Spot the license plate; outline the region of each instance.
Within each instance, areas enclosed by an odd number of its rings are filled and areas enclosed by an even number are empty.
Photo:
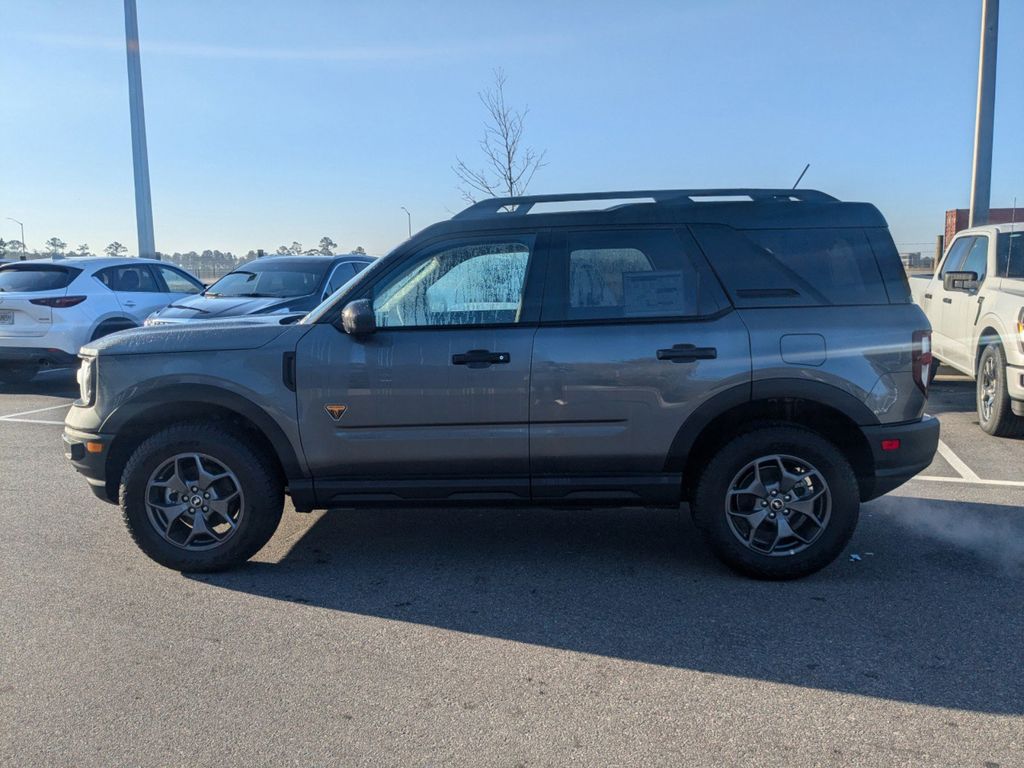
[[[0,311],[0,325],[14,325],[14,315],[13,311]]]

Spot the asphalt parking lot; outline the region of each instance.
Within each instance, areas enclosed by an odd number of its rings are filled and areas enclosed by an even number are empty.
[[[797,583],[761,583],[733,576],[707,554],[684,516],[665,511],[362,511],[304,515],[288,512],[274,540],[250,565],[228,574],[192,578],[159,568],[135,549],[114,508],[97,501],[61,456],[60,423],[74,392],[73,377],[55,371],[24,387],[0,391],[0,755],[3,765],[677,765],[950,765],[983,767],[1024,765],[1024,442],[989,438],[975,424],[972,383],[940,376],[929,409],[943,420],[942,452],[922,477],[866,507],[848,552],[827,570]]]

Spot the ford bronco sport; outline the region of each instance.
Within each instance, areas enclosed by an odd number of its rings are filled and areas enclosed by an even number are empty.
[[[81,352],[80,398],[67,417],[64,452],[101,499],[119,504],[129,531],[144,552],[164,566],[187,571],[210,571],[243,562],[266,544],[279,524],[286,492],[297,510],[394,505],[687,506],[714,552],[730,567],[760,578],[793,578],[817,571],[839,555],[855,528],[860,504],[896,487],[930,464],[937,446],[938,421],[923,414],[931,356],[929,322],[914,303],[886,222],[875,207],[808,190],[677,190],[540,196],[485,200],[419,233],[346,284],[298,324],[219,325],[128,331],[91,343]]]

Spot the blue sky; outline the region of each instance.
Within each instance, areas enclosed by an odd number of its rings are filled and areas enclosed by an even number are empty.
[[[510,101],[530,108],[526,138],[549,159],[529,191],[546,192],[641,188],[791,185],[806,161],[812,165],[803,185],[879,205],[902,249],[928,247],[942,228],[943,210],[968,204],[981,0],[720,0],[467,3],[138,0],[156,240],[160,251],[214,248],[239,252],[298,241],[309,246],[326,233],[346,249],[361,244],[372,253],[384,253],[406,236],[405,205],[418,229],[463,207],[451,168],[457,154],[475,161],[483,115],[476,93],[488,85],[493,67],[504,67]],[[0,237],[19,237],[8,215],[25,221],[30,248],[53,236],[98,250],[115,238],[136,250],[122,4],[119,0],[0,0]],[[1024,3],[1002,4],[992,205],[1024,204],[1024,103],[1022,82]]]

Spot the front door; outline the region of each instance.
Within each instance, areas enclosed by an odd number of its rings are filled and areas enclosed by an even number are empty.
[[[334,505],[379,500],[521,500],[529,497],[528,426],[530,363],[539,307],[540,286],[536,280],[537,238],[533,233],[507,233],[495,236],[436,242],[383,270],[345,301],[368,297],[373,303],[378,330],[364,338],[354,338],[331,324],[318,324],[300,342],[297,353],[299,415],[304,449],[321,497]]]
[[[948,298],[949,302],[943,304],[942,315],[942,326],[947,338],[947,360],[961,370],[973,371],[974,359],[974,350],[973,339],[976,320],[980,315],[978,288],[967,291],[962,290],[945,292],[943,302]],[[979,286],[986,278],[988,260],[989,240],[988,236],[976,236],[958,271],[977,273]]]
[[[929,313],[933,327],[933,343],[934,351],[944,362],[955,364],[957,357],[957,337],[960,333],[956,326],[959,315],[954,309],[954,304],[962,293],[957,291],[946,290],[943,284],[945,273],[953,271],[960,271],[961,266],[974,245],[976,238],[971,236],[963,236],[953,242],[947,252],[933,287],[933,294],[930,300]]]
[[[534,345],[532,383],[530,458],[534,498],[569,503],[611,502],[679,503],[682,476],[667,465],[672,446],[685,419],[712,396],[737,387],[740,396],[750,397],[750,334],[728,303],[689,235],[667,227],[572,231],[553,239],[541,326]]]

